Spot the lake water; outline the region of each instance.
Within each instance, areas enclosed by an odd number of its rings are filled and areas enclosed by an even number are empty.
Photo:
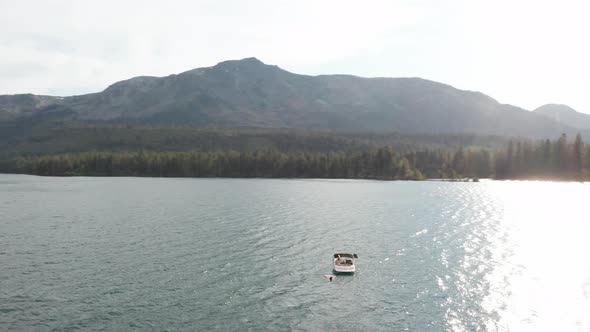
[[[483,181],[479,183],[346,181],[340,180],[187,179],[117,178],[49,178],[0,174],[0,330],[78,331],[113,330],[325,331],[329,330],[362,331],[590,331],[590,184],[571,183]],[[331,273],[331,255],[342,250],[359,254],[357,274],[340,277],[331,282],[321,276]]]

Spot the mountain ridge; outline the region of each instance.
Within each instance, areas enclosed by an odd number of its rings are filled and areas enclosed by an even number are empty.
[[[238,60],[227,60],[210,67],[202,67],[163,77],[139,76],[113,83],[100,92],[68,97],[38,96],[29,94],[0,96],[0,121],[23,117],[33,117],[48,111],[61,112],[78,121],[102,121],[124,123],[144,123],[154,125],[190,125],[198,127],[221,127],[288,128],[404,132],[426,132],[439,133],[466,132],[490,135],[541,137],[555,137],[562,132],[573,133],[579,130],[574,125],[557,121],[537,112],[531,112],[512,105],[502,104],[493,98],[477,91],[460,90],[450,85],[417,77],[374,77],[370,78],[343,74],[310,76],[292,73],[274,65],[267,65],[255,57]]]
[[[532,111],[535,113],[540,114],[548,117],[560,123],[567,125],[581,128],[586,129],[590,129],[590,115],[585,113],[579,112],[567,105],[561,104],[545,104]]]

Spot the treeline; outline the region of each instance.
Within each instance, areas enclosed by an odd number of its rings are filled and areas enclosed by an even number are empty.
[[[590,160],[588,160],[590,153],[587,149],[580,134],[577,134],[573,142],[569,142],[566,134],[562,134],[557,140],[553,141],[548,140],[533,142],[522,140],[509,142],[506,147],[495,154],[495,177],[498,179],[536,179],[559,180],[583,180],[587,179],[590,172]]]
[[[465,151],[461,148],[454,153],[443,150],[430,150],[402,153],[394,152],[391,146],[367,151],[351,152],[280,152],[276,150],[261,150],[253,152],[222,151],[208,152],[94,152],[50,155],[28,158],[20,158],[10,163],[0,163],[0,171],[50,176],[141,176],[164,177],[262,177],[311,178],[358,178],[391,180],[396,179],[405,179],[418,180],[428,178],[480,178],[493,176],[491,151],[480,149],[470,149]]]
[[[53,176],[70,176],[74,175],[95,176],[140,176],[163,177],[225,177],[338,178],[399,179],[419,180],[425,177],[405,156],[393,152],[389,147],[376,150],[354,153],[331,152],[327,153],[284,153],[273,150],[250,152],[222,151],[212,152],[136,152],[120,153],[98,152],[75,154],[52,155],[18,160],[15,165],[16,172],[30,174]]]
[[[60,154],[16,159],[9,163],[0,163],[0,171],[52,176],[139,176],[162,177],[220,177],[313,178],[357,178],[390,180],[399,179],[418,180],[428,178],[457,179],[468,178],[523,179],[586,180],[590,172],[590,153],[583,142],[579,133],[571,143],[565,134],[555,141],[510,140],[503,148],[495,149],[477,148],[459,148],[454,151],[445,150],[397,151],[390,147],[385,147],[363,151],[313,152],[291,151],[283,152],[273,149],[250,151],[225,150],[221,151],[158,152],[154,151],[126,152],[95,152]]]

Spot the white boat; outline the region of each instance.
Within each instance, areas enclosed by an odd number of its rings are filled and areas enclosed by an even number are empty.
[[[355,272],[356,268],[356,261],[358,258],[357,254],[341,253],[334,254],[333,269],[335,273],[347,274],[351,274]]]

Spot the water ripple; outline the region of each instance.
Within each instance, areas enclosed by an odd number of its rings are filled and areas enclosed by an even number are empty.
[[[0,175],[0,330],[303,330],[360,330],[489,331],[553,329],[567,332],[590,329],[590,264],[584,255],[589,249],[583,197],[588,197],[589,185],[515,182],[487,182],[473,183],[304,180],[146,179],[122,178],[48,178]],[[360,254],[358,273],[329,282],[321,276],[331,272],[331,253],[348,250]]]

